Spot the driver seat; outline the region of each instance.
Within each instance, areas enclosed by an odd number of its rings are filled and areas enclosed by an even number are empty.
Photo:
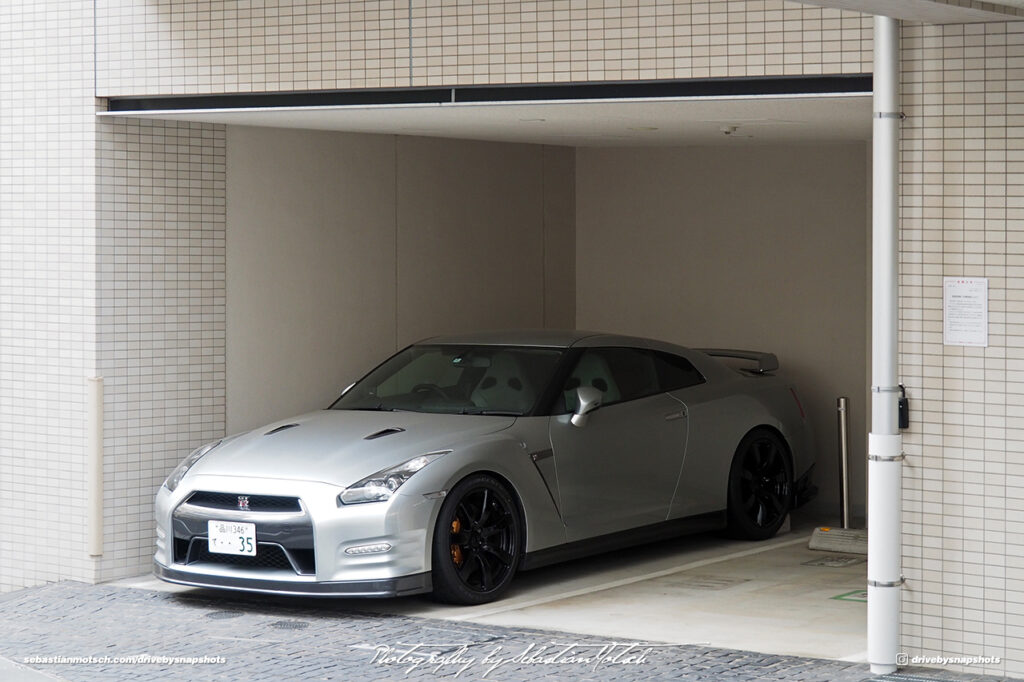
[[[566,383],[564,391],[564,397],[566,408],[569,412],[574,412],[577,407],[577,397],[575,389],[581,386],[596,388],[603,393],[602,400],[604,404],[614,403],[621,399],[621,394],[605,359],[600,355],[592,351],[587,351],[580,359],[572,374]]]

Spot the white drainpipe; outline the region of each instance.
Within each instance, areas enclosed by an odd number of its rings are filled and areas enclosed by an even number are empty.
[[[874,105],[873,134],[872,397],[872,416],[868,447],[868,506],[869,522],[868,545],[868,658],[872,674],[894,673],[900,646],[901,531],[901,502],[902,440],[898,427],[897,346],[898,318],[898,202],[898,153],[900,114],[899,93],[899,21],[877,15],[874,20]]]
[[[87,377],[87,440],[86,475],[86,545],[89,556],[96,557],[103,555],[103,486],[103,377]]]

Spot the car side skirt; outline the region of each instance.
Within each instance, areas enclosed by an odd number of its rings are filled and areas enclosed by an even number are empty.
[[[153,571],[156,577],[168,582],[189,586],[291,596],[330,597],[378,597],[383,598],[411,595],[432,591],[431,573],[427,572],[387,579],[357,581],[307,582],[280,581],[213,575],[200,575],[167,567],[155,561]]]
[[[815,466],[813,463],[809,469],[795,482],[794,489],[794,500],[793,509],[798,508],[806,504],[815,498],[818,493],[818,487],[812,483],[812,477]]]
[[[566,561],[670,538],[725,528],[727,524],[727,512],[723,510],[658,523],[641,527],[577,541],[541,550],[526,553],[520,565],[520,570],[528,570]]]

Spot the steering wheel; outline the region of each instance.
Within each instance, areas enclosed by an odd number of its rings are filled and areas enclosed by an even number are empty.
[[[430,383],[421,383],[416,385],[412,389],[412,393],[424,393],[428,392],[436,394],[443,398],[445,400],[451,400],[451,398],[441,387],[436,384]]]

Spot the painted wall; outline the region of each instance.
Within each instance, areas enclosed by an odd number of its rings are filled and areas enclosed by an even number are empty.
[[[458,331],[520,327],[571,327],[573,323],[575,275],[573,152],[568,148],[242,127],[228,127],[227,294],[227,430],[233,432],[329,404],[346,385],[399,348],[424,337]]]
[[[830,146],[724,147],[657,149],[579,149],[577,155],[577,327],[650,336],[692,347],[749,348],[777,353],[783,372],[795,382],[812,421],[819,453],[815,480],[822,490],[813,506],[830,515],[838,514],[835,398],[850,397],[851,495],[853,510],[863,512],[865,496],[865,438],[868,302],[867,298],[868,192],[864,144]]]

